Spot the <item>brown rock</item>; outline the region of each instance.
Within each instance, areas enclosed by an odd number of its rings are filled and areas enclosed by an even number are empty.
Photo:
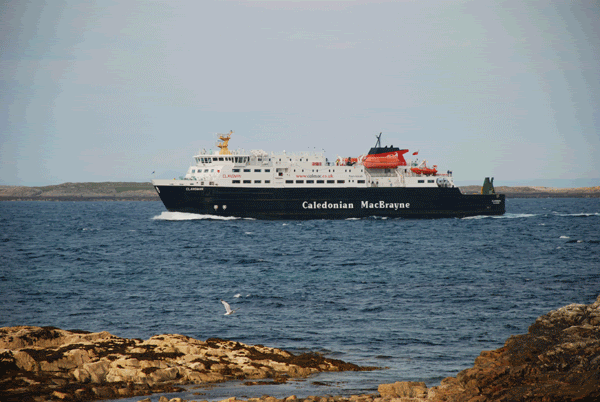
[[[63,400],[67,398],[68,398],[68,394],[57,391],[54,391],[52,394],[53,397],[58,399]]]
[[[402,398],[421,398],[426,397],[428,391],[426,386],[424,382],[397,382],[392,384],[382,384],[378,386],[378,391],[383,397]]]
[[[502,348],[492,351],[484,351],[475,361],[474,366],[459,373],[456,378],[445,379],[439,387],[435,387],[430,391],[430,395],[435,395],[435,400],[470,401],[476,402],[504,400],[547,401],[595,400],[600,399],[600,326],[592,324],[600,314],[600,296],[595,303],[588,305],[580,305],[574,304],[566,306],[540,317],[531,325],[527,334],[510,337]]]

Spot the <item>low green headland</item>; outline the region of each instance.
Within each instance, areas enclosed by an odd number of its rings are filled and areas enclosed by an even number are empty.
[[[154,188],[150,182],[95,182],[73,183],[62,183],[64,184],[37,187],[15,186],[0,186],[0,201],[12,201],[16,200],[29,201],[159,201],[159,198]]]

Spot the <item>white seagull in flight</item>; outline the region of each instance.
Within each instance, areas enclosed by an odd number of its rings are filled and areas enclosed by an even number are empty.
[[[230,306],[226,301],[222,300],[221,301],[224,306],[226,310],[226,313],[223,315],[230,315],[234,313],[236,311],[240,309],[232,310]]]

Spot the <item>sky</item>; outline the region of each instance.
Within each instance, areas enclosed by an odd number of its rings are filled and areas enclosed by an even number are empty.
[[[216,135],[234,130],[229,149],[260,149],[270,152],[324,152],[330,160],[367,153],[381,131],[383,144],[419,151],[419,157],[442,171],[452,170],[457,183],[481,184],[484,177],[494,176],[496,185],[530,184],[563,186],[600,185],[600,5],[593,1],[451,0],[390,1],[386,0],[154,0],[124,1],[6,0],[0,3],[0,185],[44,186],[69,182],[142,181],[183,175],[200,149],[215,149]]]

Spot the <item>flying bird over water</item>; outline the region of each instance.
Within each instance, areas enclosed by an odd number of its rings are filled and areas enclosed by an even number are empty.
[[[226,301],[222,300],[221,301],[224,306],[226,310],[226,313],[223,315],[230,315],[234,313],[234,312],[238,310],[239,309],[233,310],[232,310],[230,305]]]

